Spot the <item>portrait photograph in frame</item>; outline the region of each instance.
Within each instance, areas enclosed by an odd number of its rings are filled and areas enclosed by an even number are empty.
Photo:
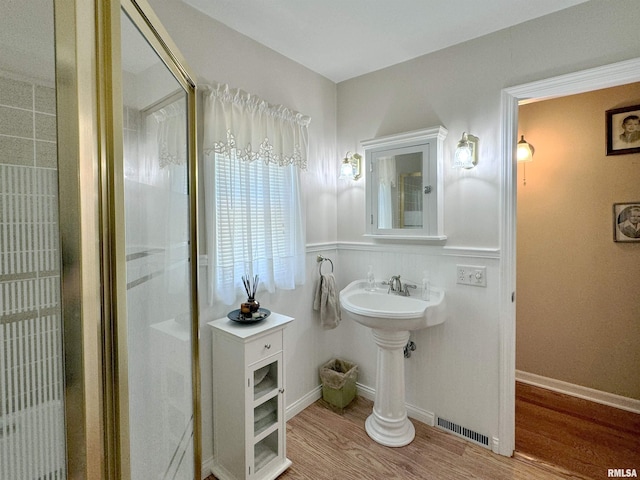
[[[640,242],[640,201],[633,203],[617,203],[613,205],[614,237],[614,242]]]
[[[640,153],[640,105],[633,106],[614,109],[606,111],[607,146],[606,151],[607,156],[612,155],[619,155],[635,153]]]

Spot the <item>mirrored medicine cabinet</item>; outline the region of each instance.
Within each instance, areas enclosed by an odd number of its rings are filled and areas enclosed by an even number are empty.
[[[401,240],[445,241],[446,237],[443,232],[443,182],[442,178],[443,158],[443,143],[448,131],[443,126],[381,137],[361,142],[365,152],[367,173],[366,186],[366,212],[367,236],[381,239]]]

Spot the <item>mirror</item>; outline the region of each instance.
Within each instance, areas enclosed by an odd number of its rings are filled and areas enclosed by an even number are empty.
[[[399,206],[398,213],[400,221],[399,228],[423,228],[422,217],[423,204],[422,199],[422,170],[409,173],[404,173],[399,175]]]
[[[379,138],[362,142],[368,164],[367,193],[367,235],[388,239],[427,239],[442,240],[446,239],[442,233],[442,181],[441,177],[442,159],[442,143],[446,135],[446,130],[442,126],[431,129]]]
[[[372,155],[372,180],[377,186],[377,229],[422,228],[423,224],[422,217],[423,208],[422,193],[422,152],[398,153],[385,151]]]

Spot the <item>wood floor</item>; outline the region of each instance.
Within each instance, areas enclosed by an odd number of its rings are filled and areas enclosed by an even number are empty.
[[[554,393],[517,383],[516,405],[516,453],[513,458],[507,458],[436,428],[412,420],[416,428],[416,438],[410,445],[399,448],[388,448],[373,442],[364,431],[364,421],[371,412],[372,402],[359,396],[341,415],[332,411],[320,400],[287,422],[287,456],[294,464],[278,479],[283,480],[463,480],[515,480],[606,479],[608,468],[636,468],[640,476],[640,416]]]
[[[416,437],[411,444],[400,448],[390,448],[379,445],[370,439],[364,429],[364,422],[372,409],[372,402],[358,396],[342,415],[333,412],[318,401],[288,422],[287,435],[287,454],[294,464],[278,479],[285,480],[454,480],[476,479],[497,480],[547,480],[580,478],[551,466],[532,462],[526,458],[509,458],[497,455],[484,448],[440,430],[415,421]]]
[[[585,478],[594,479],[608,478],[606,470],[614,468],[634,468],[640,476],[640,415],[517,382],[516,387],[516,450],[524,455],[528,455],[577,473]]]

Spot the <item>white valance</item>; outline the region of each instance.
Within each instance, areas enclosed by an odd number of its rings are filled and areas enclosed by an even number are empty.
[[[159,157],[160,167],[163,168],[169,165],[183,165],[187,163],[187,129],[186,106],[184,98],[177,101],[153,113],[153,116],[158,124],[158,133]]]
[[[204,94],[204,123],[205,127],[203,147],[206,154],[216,153],[246,161],[262,160],[266,164],[276,164],[280,166],[294,165],[306,171],[308,152],[308,126],[311,118],[281,105],[272,105],[256,96],[238,89],[231,89],[227,84],[211,86]]]
[[[146,113],[146,152],[157,161],[161,170],[171,165],[183,165],[187,163],[188,150],[187,141],[187,108],[185,94],[178,94],[162,106]]]

